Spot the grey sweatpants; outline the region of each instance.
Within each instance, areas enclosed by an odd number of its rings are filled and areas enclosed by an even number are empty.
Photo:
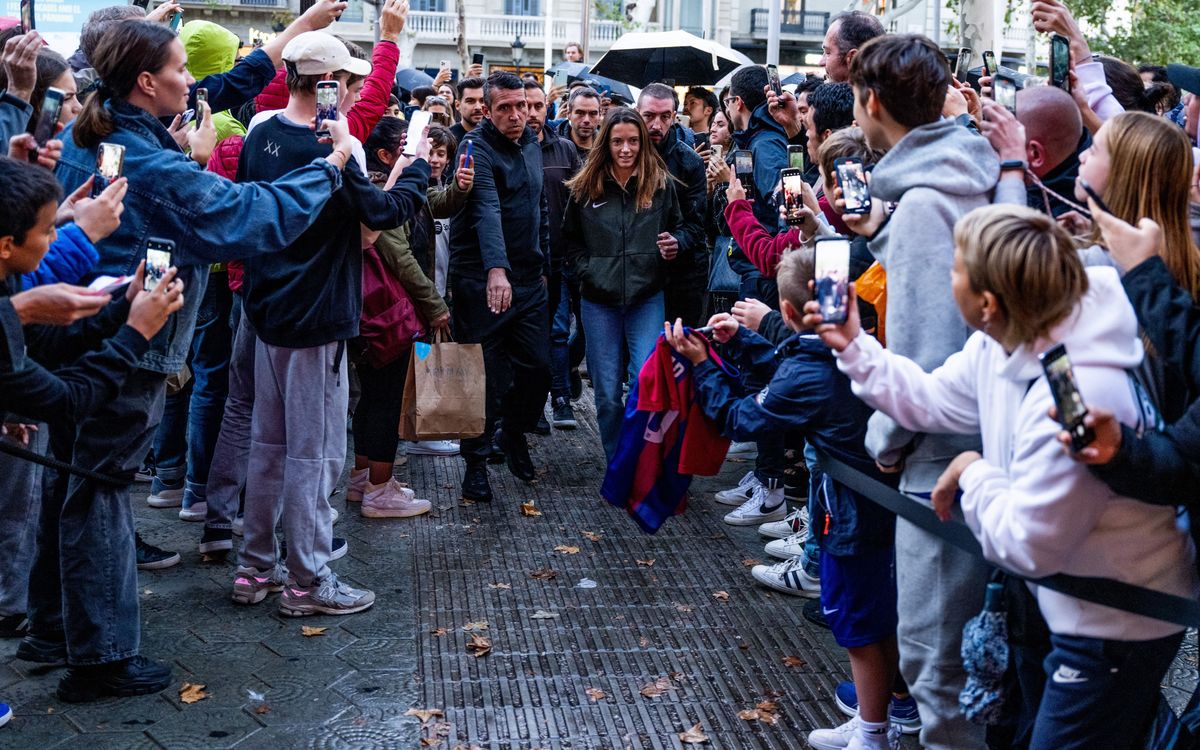
[[[983,561],[944,542],[901,519],[896,520],[896,558],[898,633],[901,672],[919,708],[922,724],[920,743],[926,750],[982,750],[986,748],[984,727],[969,722],[960,711],[958,699],[966,678],[961,659],[962,631],[966,621],[981,611],[989,570]]]
[[[287,567],[292,580],[304,587],[328,576],[332,539],[332,510],[327,500],[341,476],[347,448],[346,431],[349,385],[343,346],[337,342],[311,348],[295,349],[273,346],[256,338],[254,374],[255,387],[244,517],[244,538],[240,556],[241,564],[265,571],[274,567],[277,553],[274,532],[277,500],[282,505],[282,523],[288,546]]]
[[[6,541],[0,545],[0,617],[26,613],[30,575],[36,554],[36,540],[41,504],[41,484],[43,471],[40,465],[0,452],[0,538]],[[41,423],[39,431],[30,434],[28,449],[42,455],[46,455],[48,442],[48,427]]]

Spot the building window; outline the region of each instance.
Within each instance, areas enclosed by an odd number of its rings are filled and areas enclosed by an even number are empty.
[[[505,0],[505,14],[519,16],[540,16],[540,0]]]
[[[421,12],[445,12],[445,0],[411,0],[410,4],[411,10]]]

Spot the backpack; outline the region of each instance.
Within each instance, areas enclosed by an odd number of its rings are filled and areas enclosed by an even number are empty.
[[[407,290],[391,272],[374,246],[370,244],[363,251],[362,309],[358,342],[364,349],[364,357],[371,366],[379,368],[407,355],[414,341],[426,334],[424,325]]]

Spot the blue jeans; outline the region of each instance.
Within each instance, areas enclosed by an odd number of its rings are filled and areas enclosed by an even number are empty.
[[[804,547],[804,557],[803,568],[806,573],[815,578],[820,578],[820,547],[817,541],[817,529],[813,525],[817,516],[817,488],[821,485],[822,475],[815,447],[810,442],[806,442],[804,452],[805,459],[809,472],[809,484],[808,503],[810,522],[810,533]]]
[[[40,465],[6,454],[0,454],[0,539],[6,540],[0,546],[0,617],[26,613],[30,575],[36,552],[36,536],[41,504],[41,493],[43,470]],[[28,449],[43,455],[47,453],[49,430],[47,425],[41,424],[38,431],[30,435]]]
[[[578,281],[570,278],[564,273],[559,299],[554,314],[551,330],[552,397],[556,400],[570,398],[570,387],[569,374],[571,369],[578,366],[583,361],[585,346],[585,335],[580,322],[580,301]],[[574,332],[571,327],[572,315],[576,323]]]
[[[581,302],[581,322],[588,341],[587,361],[594,391],[598,425],[607,459],[611,459],[615,452],[623,418],[623,403],[622,386],[627,378],[635,378],[647,356],[653,351],[664,322],[664,299],[661,291],[644,300],[627,306],[596,304],[584,298]],[[624,372],[623,363],[628,360],[628,373]]]
[[[212,453],[213,459],[206,487],[207,503],[206,527],[216,529],[231,529],[245,487],[250,449],[252,411],[255,390],[254,371],[254,357],[256,337],[248,319],[242,313],[241,299],[235,297],[228,323],[235,333],[232,346],[228,378],[229,389],[220,426],[218,438]]]

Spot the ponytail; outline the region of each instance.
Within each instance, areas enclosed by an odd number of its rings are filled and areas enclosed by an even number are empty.
[[[139,21],[110,23],[96,45],[95,54],[91,59],[101,83],[86,99],[82,110],[76,119],[73,131],[73,141],[82,148],[93,148],[116,130],[116,123],[107,104],[114,100],[125,100],[133,90],[142,72],[158,73],[169,61],[172,46],[177,36],[167,27],[161,24]]]

